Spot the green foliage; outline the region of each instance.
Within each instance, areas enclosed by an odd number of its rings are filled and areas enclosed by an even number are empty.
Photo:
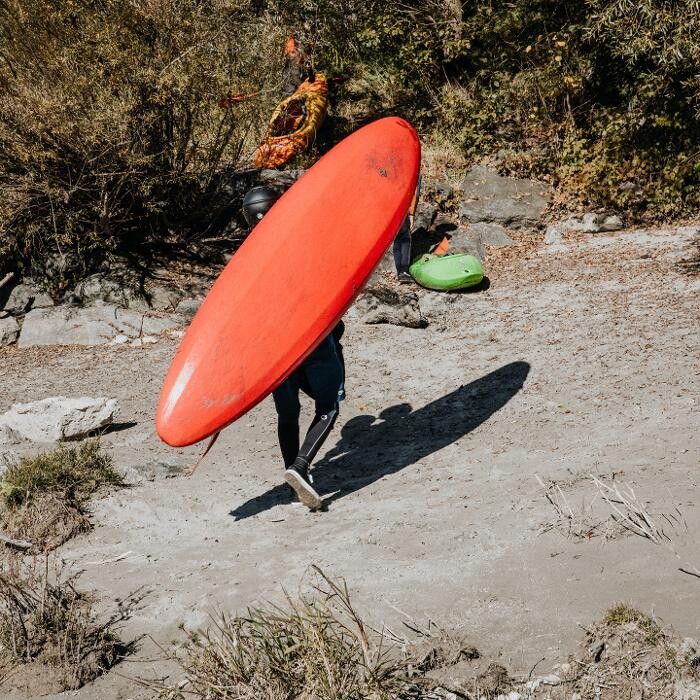
[[[91,495],[103,485],[122,483],[122,478],[114,469],[111,458],[101,452],[97,441],[92,440],[75,447],[62,446],[53,451],[41,454],[34,458],[25,458],[9,466],[0,485],[0,527],[10,536],[29,542],[35,551],[47,551],[61,544],[74,535],[88,530],[92,527],[86,511],[86,504]]]
[[[76,447],[60,447],[54,451],[43,453],[33,458],[24,458],[17,463],[9,466],[2,482],[1,489],[5,504],[8,509],[14,509],[30,503],[38,497],[49,492],[60,494],[68,506],[82,504],[101,484],[119,484],[123,480],[113,467],[111,457],[101,452],[98,441],[89,440]]]
[[[273,108],[280,96],[283,38],[294,29],[310,48],[314,68],[351,78],[335,93],[331,118],[319,138],[320,151],[366,120],[391,112],[408,117],[432,143],[448,142],[471,161],[501,150],[504,172],[546,178],[558,186],[563,199],[622,209],[631,217],[664,218],[696,211],[699,187],[700,1],[656,2],[652,0],[496,0],[489,2],[374,0],[202,0],[178,4],[163,0],[103,0],[99,2],[12,0],[0,5],[0,188],[0,272],[63,253],[98,261],[113,248],[159,237],[182,241],[201,235],[221,195],[221,185],[234,170],[246,167]],[[258,97],[221,108],[221,96],[263,90]]]

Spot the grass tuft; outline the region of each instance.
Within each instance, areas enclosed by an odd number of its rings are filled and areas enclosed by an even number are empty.
[[[116,615],[104,622],[99,622],[94,611],[92,597],[76,588],[77,575],[67,575],[61,566],[50,566],[48,558],[27,563],[11,556],[0,565],[0,688],[4,677],[15,678],[25,669],[27,674],[36,675],[38,668],[48,668],[57,673],[61,689],[75,689],[92,680],[111,667],[130,649],[118,639],[115,628],[124,615]]]
[[[114,469],[111,457],[101,452],[98,441],[91,440],[74,447],[61,446],[55,450],[30,458],[25,458],[8,467],[0,486],[1,499],[0,508],[0,521],[4,530],[8,535],[31,541],[36,549],[46,550],[56,547],[74,535],[89,529],[90,523],[86,513],[86,503],[90,496],[104,484],[122,484],[121,475]]]

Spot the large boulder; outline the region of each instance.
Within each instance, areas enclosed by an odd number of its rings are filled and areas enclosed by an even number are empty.
[[[10,345],[15,343],[20,333],[20,328],[18,323],[14,317],[9,316],[5,318],[0,318],[0,347]]]
[[[355,304],[351,313],[358,316],[365,324],[379,324],[383,323],[414,328],[422,328],[428,325],[427,321],[423,318],[415,291],[403,287],[396,288],[386,283],[379,282],[368,288]]]
[[[547,185],[533,180],[503,177],[494,170],[485,166],[475,165],[469,170],[463,182],[463,199],[459,209],[460,218],[463,223],[495,223],[514,228],[528,228],[536,225],[548,205],[549,189]]]
[[[2,309],[12,315],[21,315],[33,308],[39,308],[52,307],[54,304],[53,299],[30,281],[28,280],[15,286],[10,293],[8,298]]]
[[[83,308],[67,307],[32,310],[26,315],[21,331],[18,343],[19,347],[54,345],[97,345],[113,343],[118,337],[127,338],[121,342],[134,341],[145,336],[155,337],[178,326],[177,321],[169,318],[152,317],[131,309],[124,309],[111,305],[103,305]]]
[[[81,397],[77,398],[52,397],[35,402],[14,405],[10,410],[0,416],[0,434],[5,436],[6,441],[23,439],[38,442],[55,442],[61,440],[80,438],[92,432],[110,425],[119,411],[119,405],[115,399]]]

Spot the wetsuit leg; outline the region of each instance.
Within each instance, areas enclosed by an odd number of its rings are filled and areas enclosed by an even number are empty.
[[[289,467],[294,461],[299,451],[299,419],[300,411],[298,378],[295,373],[273,392],[273,397],[278,415],[278,438],[285,468]]]
[[[338,400],[343,383],[343,368],[337,350],[336,344],[332,337],[327,337],[307,359],[301,368],[312,391],[315,403],[315,415],[313,419],[297,457],[297,466],[308,468],[332,429],[338,414],[339,405]]]
[[[410,227],[408,217],[406,217],[394,241],[392,250],[397,274],[408,271],[411,259],[411,240]]]

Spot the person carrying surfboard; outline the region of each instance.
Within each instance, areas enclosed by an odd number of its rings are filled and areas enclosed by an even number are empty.
[[[278,418],[278,438],[285,470],[285,480],[295,492],[301,502],[311,510],[320,510],[323,500],[313,487],[313,480],[310,468],[315,457],[330,433],[339,414],[339,402],[345,398],[344,380],[345,374],[341,340],[345,325],[340,321],[331,332],[284,382],[272,394]],[[252,227],[260,221],[282,193],[270,187],[254,187],[243,198],[243,214],[248,224]],[[315,414],[301,446],[299,421],[301,409],[299,398],[300,389],[315,401]]]

